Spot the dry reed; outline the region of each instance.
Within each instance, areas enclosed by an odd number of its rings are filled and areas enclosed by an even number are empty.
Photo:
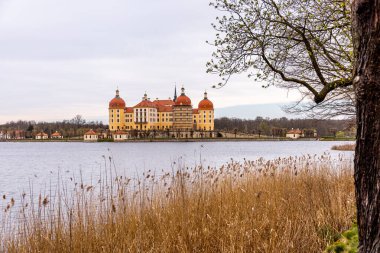
[[[337,238],[340,232],[349,228],[354,218],[354,191],[351,162],[342,161],[336,163],[327,157],[303,157],[280,158],[272,161],[263,160],[238,162],[233,161],[217,169],[198,166],[192,169],[181,166],[178,171],[159,175],[150,171],[143,174],[140,178],[132,179],[116,175],[110,168],[95,185],[85,185],[81,182],[74,183],[74,190],[58,185],[54,197],[41,195],[35,202],[23,194],[21,206],[17,209],[18,223],[14,222],[6,229],[2,229],[1,240],[1,251],[12,252],[298,252],[321,252],[329,244]],[[9,207],[8,213],[15,207]]]
[[[353,144],[345,144],[343,145],[335,145],[331,148],[332,150],[345,151],[355,151],[355,146],[357,145]]]

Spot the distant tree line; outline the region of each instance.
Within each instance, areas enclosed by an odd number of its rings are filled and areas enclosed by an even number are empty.
[[[223,117],[215,119],[215,131],[222,131],[235,132],[271,136],[285,136],[288,130],[298,128],[304,130],[310,138],[313,134],[313,130],[317,131],[318,136],[336,136],[344,132],[346,136],[349,135],[353,136],[355,123],[351,120],[338,120],[298,119],[289,119],[285,117],[272,119],[268,118],[258,117],[255,119],[244,119]],[[80,115],[76,115],[73,119],[54,122],[18,121],[12,121],[0,126],[0,131],[10,131],[21,130],[25,132],[25,138],[31,138],[40,132],[44,132],[50,136],[56,131],[60,132],[65,137],[71,138],[74,137],[81,137],[84,133],[90,129],[100,132],[108,130],[108,125],[104,125],[101,121],[87,121]]]
[[[287,131],[291,129],[296,129],[298,128],[306,131],[311,137],[313,129],[317,131],[318,136],[336,136],[340,133],[344,132],[346,136],[348,135],[353,136],[355,123],[354,121],[348,119],[340,120],[334,120],[328,119],[324,120],[312,119],[289,119],[285,117],[272,119],[268,118],[258,117],[255,119],[243,119],[222,117],[222,118],[215,119],[215,129],[218,131],[226,131],[233,132],[235,131],[250,134],[254,134],[272,136],[285,136]]]
[[[31,138],[35,135],[40,132],[44,132],[50,136],[56,131],[60,132],[64,137],[72,138],[73,137],[83,136],[84,133],[90,129],[98,131],[105,131],[109,126],[105,125],[100,121],[87,121],[80,115],[76,115],[75,117],[69,120],[58,121],[54,122],[50,122],[22,121],[23,120],[7,122],[6,124],[0,125],[0,131],[10,131],[21,130],[25,132],[25,138]]]

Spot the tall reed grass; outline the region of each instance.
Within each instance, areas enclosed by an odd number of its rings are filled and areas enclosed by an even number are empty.
[[[299,157],[280,158],[270,161],[260,159],[253,161],[236,162],[232,160],[227,164],[218,168],[198,166],[190,168],[180,165],[176,172],[159,174],[149,171],[134,180],[117,174],[109,167],[96,184],[86,186],[82,181],[74,182],[73,190],[64,184],[57,185],[54,194],[47,196],[42,195],[36,200],[23,194],[19,207],[10,204],[3,212],[1,236],[1,251],[12,252],[298,252],[321,252],[332,242],[338,238],[340,232],[349,228],[355,215],[354,190],[351,163],[342,160],[337,163],[326,157],[303,156]],[[12,220],[12,211],[18,218]]]
[[[353,144],[345,144],[343,145],[335,145],[331,148],[332,150],[345,151],[355,151],[355,146],[357,145]]]

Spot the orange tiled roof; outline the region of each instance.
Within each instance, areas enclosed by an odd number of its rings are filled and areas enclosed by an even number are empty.
[[[183,94],[181,95],[176,99],[175,104],[176,105],[187,105],[187,106],[191,105],[191,99],[185,95]]]
[[[199,102],[198,107],[199,110],[211,110],[215,109],[213,107],[213,103],[208,99],[207,98],[203,99],[203,100]]]
[[[56,132],[51,135],[55,137],[61,136],[61,134],[60,133],[56,131]]]
[[[147,108],[147,107],[151,108],[155,108],[157,107],[156,104],[151,101],[147,100],[144,100],[142,101],[133,107],[136,108]]]
[[[124,110],[125,113],[133,113],[133,108],[131,107],[126,107]]]
[[[124,100],[121,98],[117,96],[118,97],[113,98],[109,103],[109,108],[112,109],[121,109],[125,108],[126,105]]]
[[[127,134],[127,132],[120,130],[119,130],[114,133],[115,134]]]
[[[41,132],[36,135],[37,136],[47,136],[49,135],[43,132]]]
[[[84,134],[86,135],[97,135],[97,133],[91,129],[89,131]]]
[[[302,134],[302,131],[299,129],[293,129],[291,130],[290,130],[286,133],[289,134]]]
[[[169,99],[167,100],[156,100],[152,102],[154,103],[158,106],[171,106],[175,104],[174,101],[173,101]]]
[[[193,114],[199,114],[199,110],[197,109],[193,109]]]
[[[172,112],[173,110],[172,106],[158,106],[158,112]]]

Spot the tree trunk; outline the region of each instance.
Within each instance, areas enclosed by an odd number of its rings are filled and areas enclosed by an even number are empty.
[[[355,178],[357,213],[357,219],[359,230],[359,252],[372,253],[376,253],[380,252],[380,0],[354,0],[352,5],[353,33],[356,60],[354,68],[354,85],[356,96],[357,122],[357,135],[355,161]]]

